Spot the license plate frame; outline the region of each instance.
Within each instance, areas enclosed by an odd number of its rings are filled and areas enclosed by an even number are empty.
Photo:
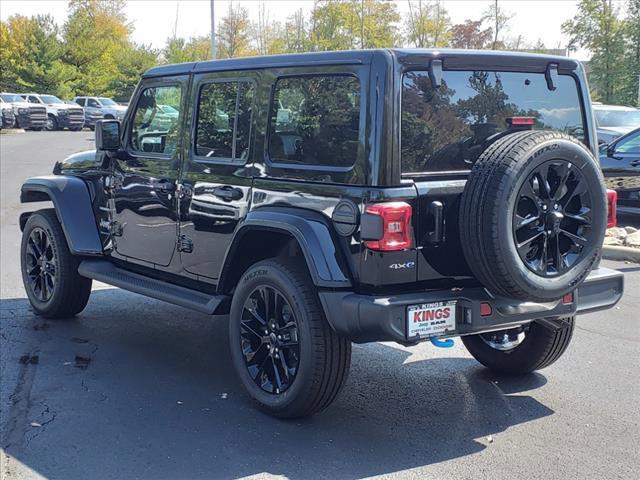
[[[447,300],[442,301],[408,305],[406,308],[406,318],[407,338],[428,338],[436,336],[441,336],[454,333],[456,329],[457,319],[457,300]]]

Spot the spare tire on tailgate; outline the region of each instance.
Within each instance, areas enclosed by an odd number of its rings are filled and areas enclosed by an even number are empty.
[[[607,220],[606,192],[598,164],[589,150],[577,140],[562,133],[546,131],[527,131],[509,134],[490,145],[481,155],[473,167],[461,199],[460,226],[462,247],[469,267],[478,280],[493,294],[531,301],[547,301],[559,298],[571,291],[586,277],[599,257]]]

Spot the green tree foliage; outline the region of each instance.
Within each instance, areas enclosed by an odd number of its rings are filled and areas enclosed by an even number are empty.
[[[284,51],[290,53],[300,53],[306,51],[309,43],[308,38],[308,23],[302,9],[299,9],[288,17],[284,25],[283,34],[284,43],[285,47]]]
[[[451,35],[451,26],[450,19],[446,10],[440,1],[431,2],[420,0],[414,1],[410,0],[408,3],[409,9],[409,14],[405,21],[405,28],[407,36],[407,40],[414,46],[418,48],[425,48],[444,47],[448,46]]]
[[[158,52],[149,46],[130,44],[116,54],[116,63],[118,67],[118,74],[109,82],[108,91],[113,92],[113,98],[117,101],[124,102],[128,102],[140,78],[141,73],[158,64]]]
[[[168,39],[162,52],[162,56],[165,62],[169,64],[208,60],[211,58],[211,45],[210,36],[203,36],[187,39],[177,37],[173,37]]]
[[[217,58],[231,58],[254,55],[256,53],[251,44],[250,38],[251,32],[251,26],[247,9],[239,4],[235,5],[231,2],[225,17],[223,17],[217,33]]]
[[[400,20],[395,4],[386,0],[321,0],[316,2],[311,13],[311,49],[320,51],[331,50],[344,50],[366,48],[394,47],[400,43],[400,35],[397,24]]]
[[[623,86],[625,58],[625,23],[618,18],[619,14],[618,7],[612,0],[581,0],[578,5],[578,12],[575,18],[563,23],[562,29],[570,38],[569,48],[574,50],[580,47],[590,49],[592,56],[588,65],[589,73],[594,99],[601,100],[607,103],[619,103],[624,102],[624,91]]]
[[[622,81],[622,102],[640,107],[640,4],[640,0],[628,0],[627,5],[627,14],[625,30],[625,41],[626,39],[625,51],[626,51],[624,64],[625,68]]]
[[[31,91],[53,94],[69,99],[75,95],[90,95],[113,96],[122,102],[128,99],[142,72],[157,63],[158,53],[149,47],[135,45],[130,39],[131,29],[124,16],[124,0],[70,0],[69,5],[69,15],[62,28],[58,28],[50,16],[37,16],[33,17],[15,16],[0,24],[0,59],[3,66],[0,70],[0,89],[21,92]]]
[[[123,0],[70,0],[69,5],[70,14],[63,28],[63,38],[65,46],[64,61],[74,68],[74,74],[69,83],[72,91],[80,91],[89,95],[112,95],[117,93],[109,89],[112,82],[119,74],[118,66],[116,60],[119,52],[129,46],[129,40],[130,28],[123,13],[125,4]]]
[[[18,91],[44,91],[56,94],[64,94],[64,83],[70,74],[70,70],[60,59],[63,49],[58,37],[58,30],[51,16],[38,16],[30,18],[17,15],[9,18],[0,28],[1,44],[0,55],[3,67],[0,71],[0,85],[3,90]]]

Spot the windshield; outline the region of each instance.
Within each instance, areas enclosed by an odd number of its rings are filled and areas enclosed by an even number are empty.
[[[62,100],[55,96],[51,95],[41,95],[40,97],[43,102],[47,104],[64,103]]]
[[[16,94],[2,94],[1,97],[7,102],[25,102],[25,100],[20,96]]]
[[[469,170],[486,147],[485,141],[491,136],[509,129],[508,118],[513,117],[532,117],[534,130],[544,129],[560,131],[584,140],[583,116],[576,81],[570,76],[560,74],[554,91],[549,90],[543,73],[478,71],[444,71],[440,88],[433,88],[427,71],[414,71],[405,73],[402,84],[401,145],[402,173],[408,173]]]
[[[598,126],[603,127],[636,127],[640,126],[640,110],[632,111],[634,110],[608,110],[594,109]]]
[[[103,106],[113,106],[118,104],[112,100],[113,99],[103,97],[99,97],[99,101],[101,102]]]

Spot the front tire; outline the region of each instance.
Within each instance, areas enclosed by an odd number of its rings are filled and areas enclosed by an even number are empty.
[[[71,317],[81,312],[87,304],[91,291],[92,280],[78,275],[79,260],[70,253],[63,230],[53,209],[43,209],[32,214],[28,219],[24,228],[21,245],[21,268],[24,288],[35,313],[46,318],[60,318]]]
[[[57,131],[59,128],[58,122],[54,115],[49,114],[47,118],[46,127],[45,127],[47,131]]]
[[[471,355],[484,366],[495,372],[518,375],[526,374],[549,366],[562,356],[571,342],[576,317],[568,317],[553,322],[549,325],[535,321],[525,327],[481,334],[471,335],[461,337],[463,343]]]
[[[255,264],[246,271],[239,282],[232,300],[229,331],[232,361],[244,387],[262,410],[271,415],[282,418],[293,418],[313,415],[328,407],[337,396],[348,375],[351,355],[351,343],[346,339],[338,336],[328,324],[308,273],[305,269],[296,264],[285,263],[275,260],[267,260]]]

